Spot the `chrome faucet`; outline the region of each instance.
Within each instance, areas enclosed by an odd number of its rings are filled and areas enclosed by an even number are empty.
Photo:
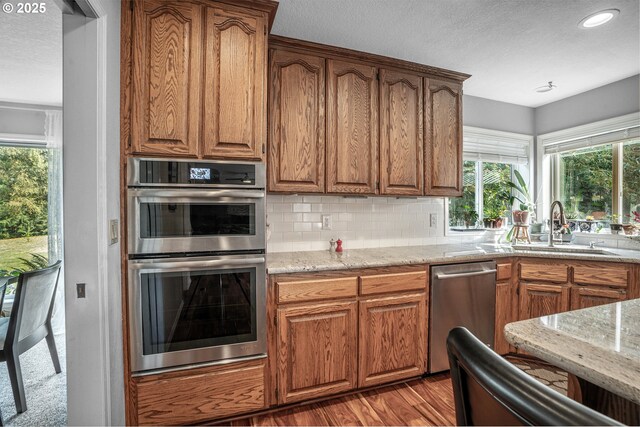
[[[564,213],[564,209],[562,203],[557,200],[552,202],[551,206],[550,211],[549,240],[548,246],[553,248],[554,244],[554,237],[553,239],[554,231],[554,211],[556,206],[559,206],[560,212],[560,218],[561,226],[565,225],[566,221]]]

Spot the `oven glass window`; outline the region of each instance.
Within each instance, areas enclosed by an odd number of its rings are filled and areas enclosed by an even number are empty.
[[[140,238],[155,238],[201,236],[242,236],[255,235],[255,205],[251,203],[244,204],[200,203],[140,203]]]
[[[147,355],[253,341],[257,340],[256,321],[256,276],[254,267],[224,270],[158,273],[142,273],[141,278],[143,354]]]

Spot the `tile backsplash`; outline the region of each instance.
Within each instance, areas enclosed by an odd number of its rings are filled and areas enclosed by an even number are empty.
[[[444,239],[444,198],[411,198],[377,197],[362,198],[334,196],[295,196],[267,195],[268,251],[273,252],[303,251],[328,249],[330,239],[342,239],[344,249],[423,245],[441,243]],[[322,230],[322,215],[331,215],[331,230]],[[437,215],[435,226],[431,226],[431,214]]]

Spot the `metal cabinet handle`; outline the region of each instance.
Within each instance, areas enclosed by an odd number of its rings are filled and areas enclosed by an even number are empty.
[[[436,275],[437,279],[450,279],[454,278],[474,276],[481,275],[492,274],[497,272],[497,270],[493,269],[489,269],[491,270],[486,270],[467,272],[462,273],[444,274],[441,273]]]

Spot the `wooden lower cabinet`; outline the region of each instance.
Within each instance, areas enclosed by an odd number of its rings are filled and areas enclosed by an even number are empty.
[[[187,375],[182,371],[133,378],[133,393],[137,398],[137,425],[185,425],[259,410],[265,407],[265,358],[259,360],[207,367],[190,370]]]
[[[278,309],[278,352],[277,375],[278,385],[277,400],[280,405],[350,390],[356,387],[357,373],[357,303],[354,301],[281,308]]]
[[[620,301],[627,299],[627,293],[623,290],[592,286],[573,286],[571,290],[571,310],[593,307]]]
[[[565,312],[570,309],[570,285],[563,285],[536,283],[520,283],[519,292],[519,320],[523,320]]]
[[[494,350],[499,354],[503,355],[510,352],[511,348],[504,335],[504,328],[506,324],[514,321],[512,313],[513,313],[512,307],[516,302],[513,297],[513,288],[510,282],[497,282],[496,287],[495,325]]]
[[[425,293],[412,295],[384,297],[365,300],[359,302],[359,342],[360,348],[359,357],[358,387],[365,387],[420,375],[426,371],[427,334],[427,298]]]

